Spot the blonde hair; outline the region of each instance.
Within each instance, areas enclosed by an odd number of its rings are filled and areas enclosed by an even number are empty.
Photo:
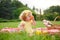
[[[20,21],[21,20],[24,20],[25,22],[25,19],[28,14],[31,14],[32,16],[32,12],[29,10],[26,10],[22,11],[22,12],[19,16]]]

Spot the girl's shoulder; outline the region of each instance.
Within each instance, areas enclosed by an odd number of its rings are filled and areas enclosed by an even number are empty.
[[[25,21],[21,21],[20,23],[25,23],[23,24],[27,23]]]

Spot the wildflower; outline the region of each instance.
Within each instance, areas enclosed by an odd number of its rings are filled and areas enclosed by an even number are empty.
[[[36,30],[36,34],[38,35],[42,34],[42,31],[40,30]]]

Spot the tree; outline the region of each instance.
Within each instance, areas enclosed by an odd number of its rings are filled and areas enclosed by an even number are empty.
[[[18,19],[19,16],[22,11],[27,9],[31,10],[31,9],[26,6],[28,5],[23,5],[20,1],[16,0],[0,0],[0,18],[7,19]],[[33,12],[34,11],[32,11],[32,12]]]
[[[0,18],[9,19],[13,19],[14,17],[14,13],[12,12],[18,8],[20,8],[24,6],[22,3],[17,0],[12,0],[14,1],[10,0],[0,0]]]
[[[9,14],[13,12],[12,11],[11,0],[1,0],[0,5],[0,17],[3,18],[7,18],[7,19],[11,18],[11,14]]]
[[[33,6],[33,10],[35,10],[35,6]]]
[[[60,16],[60,6],[52,6],[48,9],[44,10],[44,14],[47,19],[50,20],[54,20],[55,17]]]
[[[28,4],[24,5],[27,7],[28,7]]]

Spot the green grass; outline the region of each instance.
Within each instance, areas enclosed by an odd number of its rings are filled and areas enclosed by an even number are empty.
[[[19,23],[20,22],[1,22],[0,24],[0,28],[9,27],[17,27]]]
[[[17,27],[18,26],[20,22],[1,22],[0,24],[0,28],[9,27]],[[41,21],[37,21],[36,24],[37,25],[32,27],[44,27],[43,23]]]
[[[0,40],[60,40],[60,35],[50,35],[46,34],[42,35],[43,34],[39,35],[35,35],[31,37],[26,34],[25,32],[20,32],[22,33],[0,33]]]
[[[0,24],[0,28],[9,27],[17,27],[18,26],[20,22],[1,22]],[[32,26],[35,27],[45,27],[45,26],[42,21],[36,21],[36,26]],[[60,24],[60,21],[55,21],[57,22],[50,21],[54,24]]]
[[[39,35],[35,35],[31,37],[27,35],[29,34],[24,33],[26,32],[14,33],[10,33],[0,32],[0,40],[60,40],[60,35],[53,35],[53,38],[52,35],[47,34],[41,35],[43,34]],[[1,22],[0,25],[0,29],[6,27],[12,27],[13,28],[18,26],[20,22]],[[45,26],[42,21],[37,21],[36,24],[36,26],[32,26],[35,28],[40,27],[45,27]],[[55,21],[57,22],[50,21],[55,24],[60,24],[60,21]]]

